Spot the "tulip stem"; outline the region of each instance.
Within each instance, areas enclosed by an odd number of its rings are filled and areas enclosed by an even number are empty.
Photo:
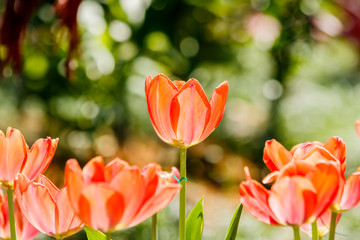
[[[16,230],[15,223],[14,210],[14,206],[13,195],[14,189],[13,189],[9,187],[7,189],[8,204],[9,218],[10,225],[11,239],[12,240],[16,240]]]
[[[333,240],[335,239],[335,235],[336,221],[338,213],[336,212],[332,212],[331,215],[331,220],[329,234],[329,240]]]
[[[157,213],[155,213],[152,217],[152,240],[157,240],[157,230],[158,232],[157,225]]]
[[[186,198],[186,157],[187,149],[185,148],[180,148],[180,179],[181,179],[180,183],[182,187],[180,191],[180,197],[179,218],[179,240],[185,240],[186,232],[185,218]]]
[[[294,240],[300,240],[301,238],[300,237],[299,226],[298,225],[294,225],[293,228],[294,236]]]
[[[315,220],[312,224],[312,240],[318,240],[319,236],[318,238],[318,232],[317,221]]]

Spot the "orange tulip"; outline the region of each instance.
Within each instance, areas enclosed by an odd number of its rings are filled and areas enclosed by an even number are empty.
[[[65,171],[65,179],[69,197],[73,209],[86,225],[96,230],[99,230],[107,233],[134,226],[148,218],[168,205],[180,188],[171,174],[161,171],[161,167],[156,164],[149,164],[141,170],[135,166],[129,166],[127,162],[121,160],[116,158],[105,166],[102,157],[96,157],[89,161],[82,170],[75,159],[71,159],[67,161]]]
[[[333,202],[339,187],[339,173],[336,165],[330,162],[320,162],[314,165],[305,161],[294,161],[287,164],[281,170],[278,178],[270,190],[267,190],[250,178],[250,174],[246,173],[247,177],[247,181],[240,184],[240,200],[249,213],[259,220],[269,224],[284,225],[300,225],[308,222],[312,222],[326,210]]]
[[[59,190],[49,179],[42,175],[39,176],[37,182],[31,182],[24,174],[19,174],[18,178],[15,182],[15,194],[19,205],[22,212],[33,226],[43,233],[61,239],[73,234],[80,230],[82,228],[83,224],[75,214],[70,205],[66,187]]]
[[[4,133],[0,130],[0,182],[3,187],[8,188],[12,188],[16,175],[20,172],[28,176],[33,181],[37,176],[45,171],[53,158],[58,143],[58,139],[52,139],[48,137],[47,139],[38,139],[29,151],[23,136],[20,131],[9,127],[5,137]]]
[[[332,161],[341,161],[339,166],[343,174],[346,168],[345,157],[346,159],[346,147],[344,143],[341,138],[337,137],[331,137],[323,144],[317,141],[301,143],[295,146],[289,151],[284,148],[281,144],[274,139],[268,140],[265,144],[263,158],[264,162],[271,172],[269,175],[264,178],[263,183],[269,183],[276,179],[279,173],[280,169],[290,162],[296,160],[301,160],[305,159],[318,161],[320,159],[324,159]],[[319,153],[315,158],[307,158],[315,151]]]
[[[38,235],[39,231],[30,224],[30,223],[21,212],[15,197],[14,201],[15,221],[17,226],[16,231],[17,238],[20,240],[29,240],[34,238]],[[3,239],[11,239],[10,228],[9,215],[8,206],[8,202],[7,197],[5,197],[2,193],[2,191],[0,191],[0,238]]]
[[[153,126],[158,136],[166,143],[182,148],[187,148],[200,142],[207,138],[219,124],[223,116],[229,87],[226,81],[219,85],[214,91],[209,101],[201,86],[197,80],[191,78],[188,82],[180,81],[172,81],[164,75],[160,74],[151,79],[149,75],[145,82],[145,92],[150,118]]]

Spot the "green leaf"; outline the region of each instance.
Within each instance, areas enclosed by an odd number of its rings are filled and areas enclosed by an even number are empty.
[[[237,232],[240,219],[242,210],[243,209],[243,205],[240,203],[235,212],[230,223],[225,239],[226,240],[235,240]]]
[[[86,233],[88,240],[107,240],[107,238],[105,234],[99,231],[94,230],[88,227],[84,227],[84,229]]]
[[[186,223],[186,239],[197,240],[201,240],[203,231],[204,220],[203,209],[203,197],[202,197],[192,210],[187,218]]]

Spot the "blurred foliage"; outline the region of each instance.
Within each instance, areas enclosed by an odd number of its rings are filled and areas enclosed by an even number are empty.
[[[43,0],[34,13],[27,28],[22,44],[23,63],[21,75],[16,75],[10,65],[4,68],[0,86],[0,129],[5,130],[9,126],[20,128],[30,146],[38,137],[60,137],[59,147],[55,155],[54,162],[46,173],[53,180],[61,185],[64,162],[74,156],[83,164],[95,155],[102,155],[108,160],[117,156],[141,166],[153,161],[159,162],[166,168],[177,164],[177,151],[161,142],[156,136],[149,120],[144,93],[144,82],[147,75],[166,74],[172,79],[198,78],[209,98],[214,88],[222,81],[227,80],[231,86],[224,117],[220,125],[208,139],[189,150],[188,170],[190,178],[195,181],[203,181],[213,187],[232,190],[243,180],[243,166],[250,165],[253,177],[259,179],[267,173],[262,162],[262,150],[267,139],[275,138],[289,149],[299,142],[319,140],[323,142],[333,135],[338,135],[346,141],[348,156],[348,174],[354,171],[360,163],[360,143],[354,130],[354,121],[360,118],[360,84],[358,35],[352,35],[349,26],[358,26],[360,21],[346,10],[347,3],[359,4],[358,0],[242,0],[83,0],[78,11],[80,42],[76,57],[71,60],[70,65],[73,75],[69,80],[66,76],[65,64],[67,56],[69,32],[60,25],[53,8],[54,1]],[[147,239],[149,229],[146,223],[120,234],[125,239]],[[170,239],[178,231],[172,227],[173,223],[164,215],[166,220],[160,220],[169,233],[160,233],[160,239]],[[225,234],[226,228],[218,235],[207,227],[205,218],[204,239],[217,239]],[[244,239],[247,232],[249,239],[259,238],[248,233],[241,220],[239,234]],[[5,1],[0,1],[0,14],[4,14]],[[231,207],[237,206],[237,195],[233,198]],[[4,46],[0,46],[0,53],[4,52]],[[233,215],[229,211],[228,220]]]

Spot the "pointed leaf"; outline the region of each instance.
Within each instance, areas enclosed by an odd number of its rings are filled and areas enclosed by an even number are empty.
[[[84,229],[86,233],[88,240],[106,240],[107,238],[105,234],[99,231],[94,230],[88,227],[84,227]]]
[[[203,209],[203,197],[202,197],[192,210],[187,218],[186,223],[186,239],[197,240],[201,240],[203,231],[204,220]]]
[[[235,212],[230,223],[225,240],[235,240],[237,232],[240,219],[242,210],[243,209],[243,205],[240,203]]]

